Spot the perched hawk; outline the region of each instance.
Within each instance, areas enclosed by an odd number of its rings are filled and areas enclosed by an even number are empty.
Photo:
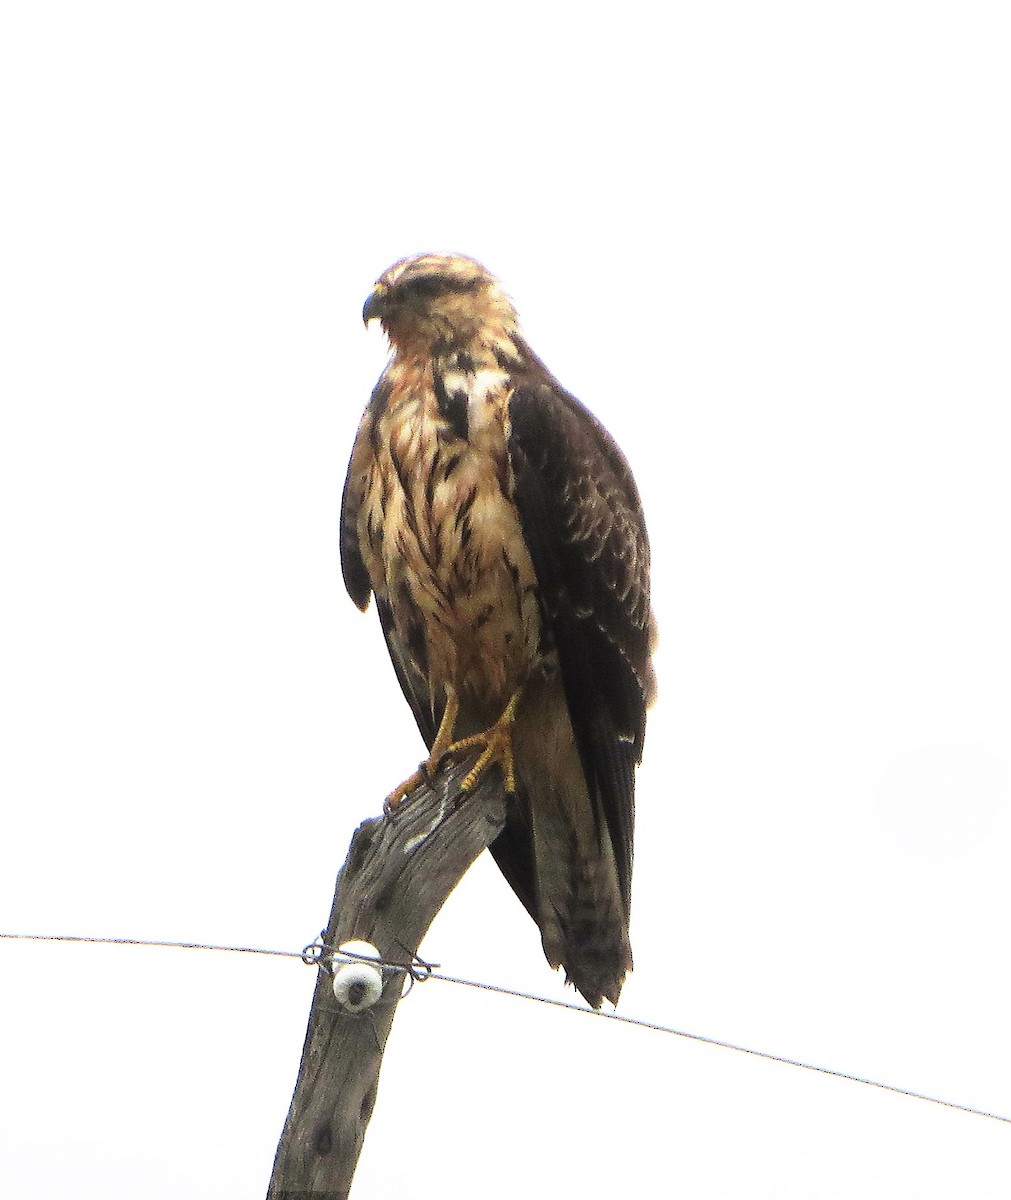
[[[469,257],[425,254],[397,262],[379,280],[364,306],[364,320],[380,319],[394,351],[361,420],[345,484],[341,522],[341,558],[346,590],[363,611],[374,593],[391,660],[431,755],[424,769],[434,770],[446,755],[478,757],[462,786],[468,791],[493,762],[501,768],[510,800],[509,819],[490,849],[507,880],[540,928],[544,953],[595,1008],[605,997],[615,1004],[632,959],[628,935],[634,812],[634,769],[642,755],[646,709],[654,693],[648,541],[636,485],[621,451],[597,420],[553,378],[520,335],[515,310],[495,278]],[[421,780],[418,773],[390,794],[391,809]]]

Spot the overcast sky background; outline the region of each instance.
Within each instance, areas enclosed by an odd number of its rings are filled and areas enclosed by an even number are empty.
[[[1011,1116],[1009,936],[1011,830],[1011,235],[1011,18],[1004,3],[561,5],[10,4],[0,19],[0,388],[1,740],[0,931],[204,940],[298,950],[321,929],[352,831],[423,753],[372,614],[362,617],[343,593],[336,552],[340,492],[357,421],[387,352],[359,315],[374,277],[402,254],[433,249],[472,253],[504,280],[538,354],[611,428],[637,472],[653,541],[659,687],[640,778],[632,929],[636,964],[619,1011]],[[435,1197],[987,1198],[1011,1195],[1011,1126],[739,1054],[434,982],[416,990],[398,1012],[353,1195]],[[314,980],[298,961],[191,952],[0,942],[0,1188],[6,1200],[261,1197],[291,1094]],[[422,948],[451,973],[570,998],[543,960],[536,931],[486,855],[453,894]]]

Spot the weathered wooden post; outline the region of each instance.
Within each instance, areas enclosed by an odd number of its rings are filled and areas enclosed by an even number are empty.
[[[461,800],[458,786],[470,763],[440,770],[430,786],[424,784],[407,798],[395,816],[367,820],[357,829],[340,873],[324,941],[332,949],[355,939],[373,944],[384,961],[409,967],[428,927],[456,884],[506,822],[506,801],[498,772],[486,772],[477,788]],[[267,1200],[343,1200],[347,1198],[376,1096],[382,1056],[405,981],[403,972],[388,971],[378,1003],[357,1014],[339,1006],[334,996],[330,971],[320,968],[295,1089],[274,1162]]]

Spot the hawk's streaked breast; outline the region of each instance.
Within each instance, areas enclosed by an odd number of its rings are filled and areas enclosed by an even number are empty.
[[[375,459],[366,481],[360,528],[373,590],[392,599],[394,619],[406,646],[414,646],[414,666],[436,687],[448,685],[479,698],[491,708],[500,707],[539,662],[541,635],[534,570],[508,489],[505,431],[509,379],[496,362],[465,354],[431,362],[394,362],[388,370],[389,400],[377,417],[373,437]],[[419,631],[425,642],[423,654],[418,646]]]

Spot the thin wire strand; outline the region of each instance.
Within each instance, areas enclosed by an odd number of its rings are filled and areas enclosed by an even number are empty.
[[[613,1012],[585,1008],[575,1003],[448,975],[440,972],[433,972],[429,978],[529,1000],[535,1000],[556,1007],[564,1008],[583,1015],[618,1022],[749,1055],[758,1058],[854,1082],[973,1115],[1011,1124],[1011,1118],[1002,1115],[857,1075],[746,1047],[735,1043],[685,1031],[659,1023]]]
[[[514,998],[537,1002],[587,1016],[620,1023],[724,1049],[867,1086],[1002,1123],[1011,1124],[1011,1118],[999,1114],[846,1072],[747,1047],[728,1041],[685,1031],[660,1023],[617,1013],[585,1008],[575,1003],[444,973],[435,965],[416,958],[417,967],[341,953],[313,942],[300,952],[193,942],[157,941],[145,939],[0,933],[0,939],[11,940],[120,945],[160,948],[194,949],[301,959],[311,965],[323,966],[323,955],[307,957],[309,950],[320,949],[329,958],[347,962],[362,959],[381,967],[406,973],[419,983],[431,979]]]
[[[0,933],[0,939],[13,940],[95,944],[122,945],[142,947],[185,949],[255,954],[278,957],[303,958],[303,952],[286,951],[252,947],[222,945],[198,942],[161,941],[127,938],[93,937],[69,935],[48,935]]]

